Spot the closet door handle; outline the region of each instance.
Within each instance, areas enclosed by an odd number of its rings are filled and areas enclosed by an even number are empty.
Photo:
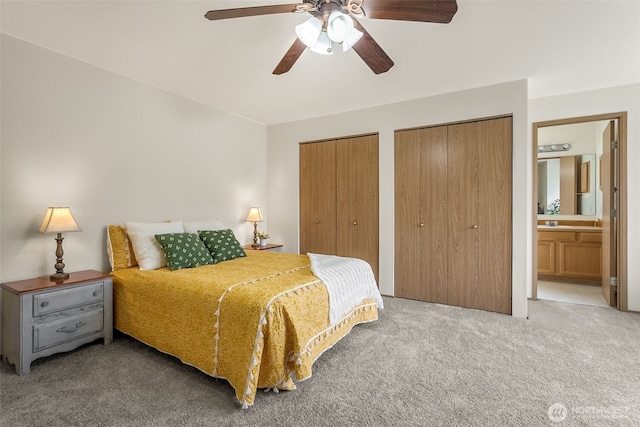
[[[478,225],[474,224],[472,228],[474,229],[478,229]]]
[[[353,223],[353,225],[357,225],[357,221],[353,221],[352,225]]]
[[[316,220],[315,222],[316,224],[320,224],[320,220]]]
[[[420,227],[424,227],[424,223],[420,223],[419,226]]]

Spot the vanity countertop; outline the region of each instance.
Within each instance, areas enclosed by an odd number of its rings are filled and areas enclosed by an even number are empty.
[[[540,230],[551,231],[549,230],[558,231],[574,231],[595,232],[601,232],[603,228],[595,226],[581,226],[563,225],[551,226],[543,225],[539,225],[536,227]]]

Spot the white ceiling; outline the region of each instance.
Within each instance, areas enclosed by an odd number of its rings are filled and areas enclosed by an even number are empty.
[[[459,9],[450,24],[436,24],[363,19],[362,24],[396,63],[386,74],[374,75],[354,51],[324,56],[305,51],[289,73],[274,77],[272,71],[295,39],[294,26],[308,18],[308,14],[284,14],[212,21],[202,17],[208,10],[261,5],[295,3],[296,0],[125,1],[117,0],[55,1],[2,0],[0,14],[2,32],[196,101],[269,125],[522,79],[529,79],[529,97],[533,98],[640,82],[640,1],[576,1],[504,1],[458,0]]]

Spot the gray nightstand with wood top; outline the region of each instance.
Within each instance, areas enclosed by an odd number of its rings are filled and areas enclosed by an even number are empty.
[[[58,281],[51,281],[48,276],[1,284],[3,312],[2,323],[2,356],[5,361],[14,364],[19,375],[29,374],[32,360],[58,353],[68,351],[103,337],[105,346],[113,341],[113,317],[112,278],[107,274],[92,270],[70,273],[69,279]]]

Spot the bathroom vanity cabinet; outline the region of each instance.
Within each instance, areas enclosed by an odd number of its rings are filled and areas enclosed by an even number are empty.
[[[569,280],[575,282],[597,285],[601,284],[602,270],[602,231],[600,227],[590,226],[544,226],[538,225],[538,278],[544,280]]]

